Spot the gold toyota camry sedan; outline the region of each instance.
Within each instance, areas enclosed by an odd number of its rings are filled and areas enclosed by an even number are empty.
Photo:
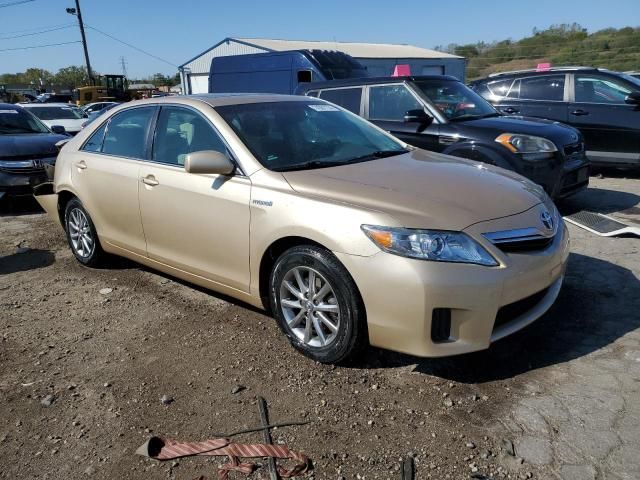
[[[73,255],[89,267],[104,261],[107,253],[122,256],[166,273],[269,310],[294,347],[319,362],[340,362],[366,344],[426,357],[451,355],[480,350],[533,322],[547,311],[559,293],[568,256],[568,233],[560,215],[542,189],[517,174],[483,164],[412,148],[346,110],[312,97],[262,95],[205,95],[143,100],[122,105],[95,120],[62,148],[55,168],[54,183],[38,187],[35,198],[63,226]]]

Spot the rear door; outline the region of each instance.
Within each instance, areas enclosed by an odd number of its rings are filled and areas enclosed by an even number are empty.
[[[101,240],[142,255],[146,255],[146,245],[139,212],[138,196],[140,163],[147,155],[147,139],[151,123],[156,111],[156,106],[128,108],[115,115],[89,138],[78,152],[73,153],[72,182],[77,194],[93,220]]]
[[[567,75],[563,73],[536,75],[515,79],[506,92],[506,97],[500,101],[498,109],[504,114],[537,117],[566,122],[567,118],[566,102],[568,98],[568,86]]]
[[[567,109],[570,124],[581,130],[584,136],[588,155],[591,159],[599,162],[616,163],[640,163],[640,110],[637,106],[624,103],[626,96],[632,91],[632,87],[614,77],[606,75],[576,73],[573,78],[573,87],[572,97]]]
[[[439,126],[435,121],[422,132],[418,132],[418,124],[404,122],[405,113],[410,110],[425,109],[423,102],[403,83],[394,84],[372,85],[367,87],[367,100],[365,104],[365,118],[407,143],[420,148],[433,151],[440,151],[444,148],[439,141]]]

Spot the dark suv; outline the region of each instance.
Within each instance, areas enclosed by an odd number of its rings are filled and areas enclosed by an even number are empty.
[[[530,70],[495,74],[485,79],[472,82],[472,88],[493,104],[504,114],[542,117],[566,123],[579,129],[584,136],[589,159],[595,164],[617,166],[640,166],[640,79],[627,74],[589,67],[558,67],[542,71]]]
[[[513,118],[501,115],[493,106],[454,77],[446,76],[409,76],[336,80],[304,85],[297,93],[320,97],[365,118],[409,144],[424,149],[492,164],[517,172],[542,185],[549,195],[555,198],[565,197],[587,187],[589,179],[589,165],[585,155],[582,137],[576,129],[551,121],[532,118]]]

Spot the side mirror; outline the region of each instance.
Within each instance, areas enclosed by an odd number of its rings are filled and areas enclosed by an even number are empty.
[[[418,123],[417,132],[420,133],[426,129],[433,121],[433,117],[428,114],[422,109],[416,109],[405,112],[404,119],[404,123]]]
[[[66,130],[64,126],[60,125],[55,125],[51,126],[52,133],[53,132],[57,134],[66,134]]]
[[[633,105],[640,105],[640,92],[631,92],[625,99],[625,103]]]
[[[229,175],[234,172],[235,167],[229,158],[224,154],[218,151],[207,150],[190,153],[186,157],[184,167],[187,172],[197,174],[212,174]]]

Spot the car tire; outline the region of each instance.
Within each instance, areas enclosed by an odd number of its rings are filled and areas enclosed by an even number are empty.
[[[277,259],[271,273],[269,287],[271,309],[280,327],[294,347],[306,356],[321,363],[338,363],[343,362],[366,346],[368,338],[365,309],[358,290],[350,274],[334,255],[324,249],[314,246],[296,246],[286,251]]]
[[[64,216],[64,225],[68,242],[73,254],[79,262],[86,266],[94,267],[100,265],[104,259],[105,253],[102,249],[95,227],[91,218],[79,199],[73,198],[66,205]]]

